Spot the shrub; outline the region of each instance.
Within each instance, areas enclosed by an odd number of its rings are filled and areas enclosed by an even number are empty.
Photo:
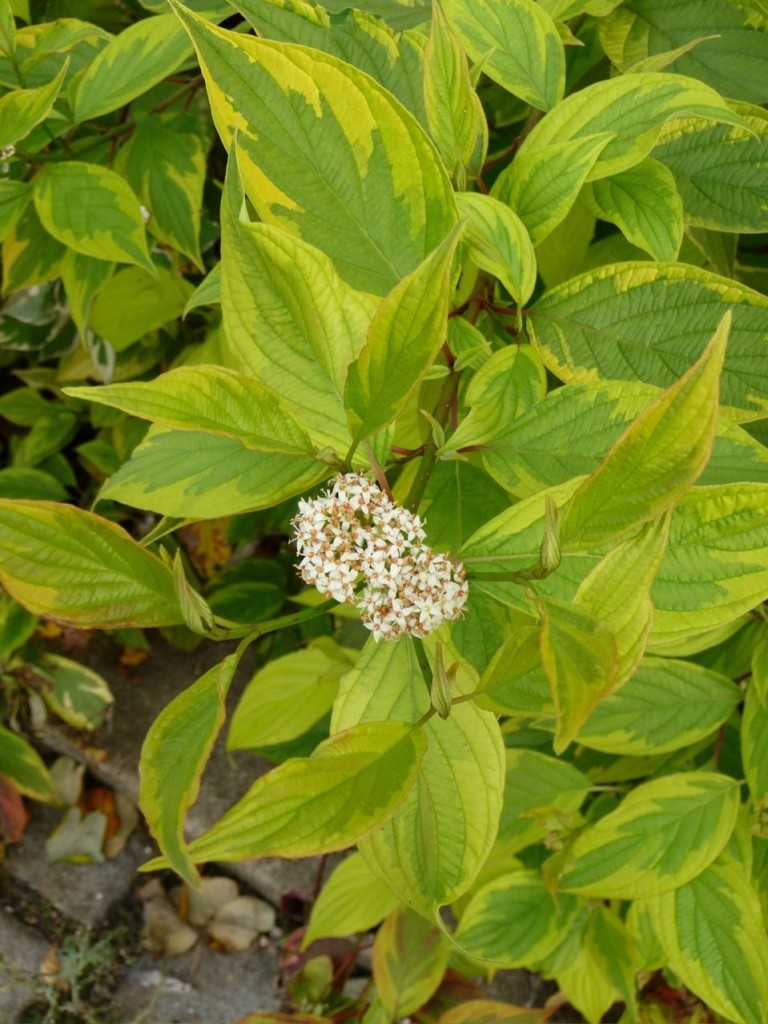
[[[766,655],[768,464],[762,420],[768,408],[766,273],[766,24],[760,5],[654,0],[448,0],[430,7],[385,0],[339,14],[300,0],[250,0],[185,8],[175,1],[116,34],[70,18],[19,29],[3,14],[3,217],[4,351],[34,354],[0,412],[27,432],[10,447],[18,492],[0,499],[0,578],[9,595],[32,613],[75,626],[111,629],[179,626],[238,646],[164,710],[145,741],[141,804],[162,852],[155,862],[195,884],[198,863],[275,855],[293,857],[358,847],[332,878],[310,921],[307,939],[383,925],[377,940],[378,1011],[389,1020],[417,1009],[438,986],[452,948],[469,964],[524,966],[550,977],[591,1022],[622,1001],[626,1020],[648,1019],[639,990],[662,968],[728,1021],[761,1024],[768,1013]],[[284,628],[290,639],[253,678],[230,722],[229,748],[271,749],[278,764],[202,836],[187,845],[182,826],[224,715],[226,694],[243,651]],[[176,537],[184,524],[224,521],[234,544],[277,537],[278,561],[241,559],[202,590]],[[75,483],[55,454],[84,428],[93,435],[78,447],[100,515],[59,499]],[[430,948],[416,985],[397,994],[390,967]],[[211,138],[194,49],[219,140],[205,165]],[[300,556],[304,590],[284,572]],[[213,221],[221,185],[219,263]],[[154,516],[148,534],[133,509]]]

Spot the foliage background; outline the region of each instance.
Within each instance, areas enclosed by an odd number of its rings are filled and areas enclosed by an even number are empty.
[[[359,1012],[370,1022],[398,1019],[426,1004],[450,966],[475,974],[502,964],[542,971],[590,1022],[623,1004],[625,1021],[670,1019],[654,997],[659,970],[700,1000],[689,1014],[759,1024],[768,1011],[766,927],[766,507],[766,208],[767,15],[760,0],[488,0],[427,5],[380,0],[357,12],[295,0],[69,5],[6,0],[0,11],[0,231],[2,243],[0,536],[0,653],[5,709],[0,768],[20,796],[56,800],[48,770],[22,734],[30,706],[92,730],[111,701],[103,679],[41,645],[39,620],[112,631],[119,641],[141,647],[154,627],[186,648],[206,637],[240,644],[161,714],[145,743],[141,804],[167,864],[194,885],[198,863],[270,854],[297,856],[356,846],[315,904],[305,939],[374,928],[374,996]],[[471,583],[465,616],[427,639],[375,644],[350,606],[324,606],[295,576],[290,523],[299,497],[351,468],[377,477],[398,502],[425,515],[429,544],[464,561]],[[204,836],[187,846],[182,827],[215,737],[226,726],[228,747],[265,751],[278,766]],[[225,726],[225,697],[242,650],[255,644],[263,665]],[[503,1020],[513,1011],[472,1006],[440,1018]],[[332,984],[318,1007],[330,1016],[345,1009]]]

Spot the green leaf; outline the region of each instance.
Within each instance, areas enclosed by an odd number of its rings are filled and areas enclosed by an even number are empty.
[[[603,969],[603,965],[597,958],[594,943],[589,943],[589,932],[584,930],[577,941],[571,938],[575,948],[564,963],[562,958],[557,962],[563,965],[555,972],[555,980],[564,998],[581,1012],[585,1020],[592,1024],[597,1024],[604,1019],[608,1009],[619,999],[619,994]],[[586,923],[587,930],[597,908],[589,916]],[[559,950],[553,955],[558,956]]]
[[[236,655],[228,655],[222,662],[214,666],[172,700],[154,720],[144,741],[140,762],[140,806],[148,824],[171,868],[193,887],[199,885],[199,876],[189,855],[184,836],[185,813],[198,797],[201,776],[225,717],[224,702],[237,666]]]
[[[82,338],[86,338],[89,315],[94,297],[103,286],[108,282],[115,270],[114,263],[81,254],[70,249],[64,258],[61,271],[71,315]],[[133,312],[132,296],[116,310],[121,320]],[[144,271],[139,269],[141,276],[150,277]],[[115,309],[111,310],[114,323],[115,317]]]
[[[33,634],[38,622],[37,618],[6,594],[0,591],[0,666],[5,667],[11,660],[16,652],[20,651]]]
[[[115,168],[123,174],[150,213],[147,229],[161,242],[186,255],[201,269],[200,240],[201,213],[206,172],[206,148],[203,140],[195,130],[186,130],[184,121],[164,122],[158,115],[143,118],[135,132],[119,152]]]
[[[428,523],[428,538],[431,546],[437,550],[456,551],[467,538],[488,518],[508,507],[507,495],[477,466],[462,460],[442,463],[438,463],[431,475],[420,506],[420,511]]]
[[[21,467],[33,467],[65,447],[75,434],[78,424],[78,416],[73,410],[60,406],[55,406],[36,422],[31,431],[25,435],[16,448],[13,457],[13,465]]]
[[[536,751],[524,749],[511,749],[506,752],[507,766],[503,806],[497,842],[502,846],[506,854],[512,854],[544,839],[560,825],[566,827],[570,825],[591,788],[590,780],[569,763]]]
[[[184,318],[194,309],[202,306],[219,304],[221,300],[221,263],[214,264],[214,266],[200,283],[189,298],[182,314]]]
[[[741,285],[688,265],[633,262],[606,266],[582,275],[548,292],[532,309],[527,323],[536,347],[548,369],[566,383],[600,379],[641,381],[667,388],[698,359],[729,306],[733,316],[726,359],[721,378],[721,412],[733,420],[741,421],[764,417],[768,408],[768,376],[759,371],[768,324],[768,299]]]
[[[152,426],[143,442],[135,448],[130,458],[102,487],[98,497],[180,518],[207,519],[270,507],[294,495],[303,493],[330,475],[328,466],[313,458],[249,450],[233,438],[194,431],[176,431]]]
[[[658,970],[666,965],[666,958],[651,924],[647,901],[637,901],[630,903],[625,921],[627,929],[634,942],[639,955],[641,969],[649,971]]]
[[[416,121],[389,93],[363,73],[335,57],[295,45],[248,37],[216,28],[174,4],[196,46],[209,91],[214,120],[227,149],[236,129],[241,171],[248,195],[262,221],[282,228],[327,252],[343,279],[358,289],[383,295],[421,263],[445,237],[457,219],[450,184],[435,149]]]
[[[600,219],[615,224],[630,242],[649,253],[658,261],[673,261],[677,258],[683,238],[683,201],[677,189],[672,172],[663,164],[649,158],[609,178],[603,178],[588,185],[581,197],[590,210]]]
[[[14,17],[15,12],[10,3],[4,4],[0,11],[0,51],[6,56],[12,57],[15,51],[16,37],[16,29]]]
[[[617,693],[612,694],[597,706],[578,734],[578,743],[593,749],[615,754],[642,757],[683,749],[713,734],[718,727],[728,720],[742,699],[740,688],[724,676],[687,661],[648,656],[644,659],[633,675]]]
[[[208,603],[215,616],[239,623],[252,623],[266,620],[276,615],[284,604],[285,596],[281,588],[272,583],[253,581],[233,583],[217,589],[211,594]]]
[[[546,887],[540,871],[519,869],[494,879],[481,887],[472,897],[461,918],[455,934],[456,941],[473,957],[493,961],[510,968],[532,966],[557,947],[572,926],[577,908],[576,898],[562,892],[554,896]]]
[[[531,1009],[513,1005],[507,1002],[483,998],[476,998],[460,1002],[442,1014],[438,1019],[440,1024],[546,1024],[548,1011],[544,1009]]]
[[[752,835],[752,842],[753,852],[752,883],[757,891],[764,919],[768,908],[768,873],[765,868],[768,864],[768,838]]]
[[[429,19],[430,7],[424,0],[367,0],[366,5],[368,11],[385,21],[390,27],[397,31],[404,30],[418,26]],[[326,8],[336,14],[346,9],[348,5],[347,0],[327,0]]]
[[[645,72],[613,78],[589,85],[562,101],[535,126],[521,148],[519,153],[538,151],[555,144],[608,132],[615,134],[603,150],[588,176],[589,181],[617,174],[640,162],[653,148],[666,121],[681,115],[702,117],[730,124],[742,124],[741,118],[734,114],[717,92],[692,78],[661,72]]]
[[[751,671],[751,688],[762,706],[768,706],[768,634],[764,630],[759,636],[753,648],[750,665]]]
[[[759,690],[751,684],[745,696],[741,733],[741,750],[745,773],[752,798],[759,807],[768,806],[768,746],[765,741],[768,730],[768,709],[761,703]]]
[[[601,41],[610,59],[622,70],[649,56],[680,47],[705,35],[710,37],[678,57],[670,67],[673,71],[699,79],[729,98],[757,103],[768,102],[768,20],[757,5],[732,3],[727,0],[680,0],[672,5],[661,0],[630,0],[598,23]]]
[[[0,725],[0,773],[12,780],[14,787],[23,795],[34,799],[52,803],[58,803],[58,797],[49,775],[47,768],[35,749],[19,735]]]
[[[533,244],[522,221],[508,206],[490,196],[472,193],[458,193],[457,200],[460,215],[469,219],[462,238],[469,256],[478,267],[494,275],[501,282],[518,305],[522,306],[530,298],[536,283],[536,260]]]
[[[48,414],[53,407],[43,396],[40,392],[30,387],[21,387],[5,393],[0,399],[0,417],[17,426],[32,427],[40,417]]]
[[[737,104],[735,108],[743,118],[744,126],[713,124],[696,119],[682,118],[665,125],[653,155],[671,170],[683,201],[686,223],[719,231],[752,233],[765,231],[768,227],[768,114],[761,108]]]
[[[593,239],[597,225],[597,220],[578,197],[565,218],[536,248],[539,275],[546,289],[550,289],[572,278],[588,262],[593,244]],[[638,251],[626,243],[633,259],[639,255]]]
[[[66,388],[65,393],[71,396],[115,408],[166,427],[207,432],[237,439],[245,448],[269,452],[280,452],[288,454],[314,454],[308,434],[285,408],[276,394],[258,382],[220,366],[190,366],[173,369],[148,382],[117,384],[96,388]]]
[[[695,878],[673,891],[657,895],[645,904],[650,913],[654,931],[664,950],[669,965],[682,982],[718,1013],[739,1024],[762,1024],[768,1013],[768,942],[757,893],[745,875],[742,865],[724,853]]]
[[[453,257],[461,228],[451,233],[420,266],[396,285],[379,306],[369,328],[367,339],[356,361],[350,366],[345,389],[345,400],[351,432],[357,441],[362,441],[390,423],[401,411],[434,361],[445,339],[449,308],[450,281]]]
[[[0,242],[4,239],[14,226],[24,212],[32,196],[31,183],[3,179],[0,183]]]
[[[478,705],[502,714],[555,718],[555,707],[551,695],[551,687],[543,666],[540,640],[541,626],[523,625],[513,629],[490,660],[481,680]]]
[[[155,17],[145,18],[124,29],[105,46],[77,80],[70,98],[75,123],[79,124],[123,107],[174,72],[185,62],[192,52],[187,36],[173,14],[162,14]]]
[[[354,666],[354,659],[327,636],[311,642],[307,648],[270,661],[250,679],[231,718],[227,741],[228,750],[255,748],[287,742],[300,736],[329,711],[338,692],[340,678]]]
[[[563,546],[583,551],[624,536],[639,524],[660,516],[676,504],[701,473],[709,458],[712,449],[718,412],[719,380],[724,360],[731,320],[730,310],[725,315],[701,357],[679,380],[641,412],[612,448],[598,469],[581,484],[564,511],[560,533]]]
[[[574,605],[586,611],[610,630],[615,641],[618,660],[614,690],[624,685],[640,663],[653,622],[653,607],[650,597],[650,588],[663,561],[668,541],[669,515],[647,525],[640,533],[624,542],[604,556],[581,583],[574,599]]]
[[[625,797],[619,807],[585,830],[571,846],[560,883],[562,890],[605,899],[640,899],[674,890],[699,875],[719,854],[731,836],[739,809],[738,783],[723,775],[699,771],[674,774],[640,784]]]
[[[562,484],[532,495],[490,520],[476,531],[463,546],[459,554],[466,564],[477,563],[478,577],[473,584],[503,603],[524,611],[536,619],[538,614],[535,604],[507,584],[482,581],[482,572],[508,572],[529,567],[537,562],[544,536],[545,520],[545,505],[548,500],[558,509],[562,508],[584,479],[577,477]],[[562,600],[571,600],[580,581],[599,560],[599,555],[583,556],[564,552],[559,570],[537,584],[537,591],[550,593]]]
[[[36,179],[34,185],[35,208],[45,229],[61,243],[83,254],[105,260],[136,264],[153,273],[154,267],[150,258],[138,199],[121,176],[105,167],[78,161],[66,161],[52,165],[48,165]]]
[[[584,609],[548,599],[540,604],[543,622],[540,638],[541,657],[554,701],[556,714],[555,753],[561,753],[574,738],[593,709],[617,685],[619,662],[616,640],[612,632]]]
[[[300,0],[237,0],[236,6],[261,37],[289,43],[295,43],[328,53],[371,76],[393,95],[420,121],[424,121],[424,39],[420,32],[396,30],[380,18],[370,1],[366,10],[343,9],[331,14],[334,5],[330,2],[323,7]]]
[[[479,436],[478,443],[484,443],[483,462],[490,475],[516,497],[523,498],[536,491],[569,480],[576,474],[588,474],[595,470],[627,427],[660,392],[654,386],[635,381],[591,381],[558,388],[517,416],[499,417],[497,431],[489,437]],[[697,483],[708,484],[743,482],[768,482],[768,450],[735,423],[720,418],[716,425],[716,433],[711,456]],[[495,354],[471,382],[467,394],[469,402],[476,381],[504,353],[527,352],[525,348],[510,348]],[[474,414],[474,408],[448,443],[453,447],[457,437],[472,436],[468,426]],[[491,418],[493,407],[489,401],[486,414]],[[504,377],[498,377],[498,388],[503,385]]]
[[[60,90],[69,65],[67,61],[48,84],[28,89],[17,89],[8,93],[0,98],[0,148],[9,146],[25,138],[34,128],[48,117]]]
[[[221,303],[228,348],[241,369],[278,393],[291,411],[300,418],[318,447],[330,447],[345,453],[350,442],[343,396],[347,369],[362,349],[374,309],[372,301],[342,282],[329,258],[317,249],[273,226],[246,223],[239,217],[243,198],[236,159],[230,158],[222,207],[222,248]]]
[[[687,239],[691,244],[705,259],[705,268],[726,277],[734,277],[736,270],[736,252],[739,239],[737,235],[710,230],[688,224],[685,233]],[[697,258],[695,252],[690,255],[691,263]]]
[[[442,5],[448,22],[474,63],[481,63],[483,72],[509,92],[540,110],[549,110],[562,99],[565,87],[565,51],[555,24],[543,8],[531,0],[473,0],[443,0]]]
[[[15,499],[25,499],[55,501],[64,501],[67,496],[66,488],[54,477],[47,473],[40,470],[26,467],[7,467],[0,470],[0,498]]]
[[[0,581],[8,592],[31,611],[71,625],[93,628],[113,628],[130,625],[138,627],[172,625],[182,621],[170,571],[160,560],[131,539],[122,528],[91,513],[71,506],[45,502],[0,500]]]
[[[650,640],[653,646],[661,648],[665,643],[720,627],[735,620],[768,597],[768,525],[768,488],[761,484],[697,488],[684,498],[673,514],[667,554],[652,588],[655,618]]]
[[[359,853],[353,853],[347,857],[336,867],[313,904],[302,942],[303,950],[318,938],[342,937],[366,931],[378,924],[398,905],[398,899],[368,867]]]
[[[616,910],[607,906],[597,906],[592,909],[587,926],[585,945],[600,972],[620,995],[630,1011],[637,1014],[636,997],[636,974],[640,967],[638,951],[623,920]]]
[[[156,267],[151,275],[141,266],[121,268],[99,288],[90,307],[89,322],[94,331],[119,353],[154,330],[181,316],[192,291],[192,286],[179,274],[168,268]]]
[[[372,951],[373,978],[378,998],[390,1020],[400,1020],[425,1004],[433,995],[442,981],[451,951],[451,946],[437,927],[409,908],[401,906],[392,911],[377,932]]]
[[[561,142],[557,142],[535,149],[527,149],[524,143],[514,160],[500,173],[492,188],[491,194],[512,208],[524,223],[534,245],[539,245],[568,214],[588,176],[608,143],[616,137],[612,131]]]
[[[110,33],[95,25],[75,18],[60,18],[33,27],[31,24],[20,33],[17,60],[27,87],[39,87],[48,83],[53,75],[60,71],[68,60],[70,66],[65,74],[62,90],[66,92],[74,77],[89,63],[106,44],[111,37]],[[5,84],[12,89],[19,85],[17,75],[5,65]],[[44,133],[38,136],[42,141],[51,138]]]
[[[107,709],[114,699],[106,682],[101,675],[89,668],[61,655],[46,653],[33,669],[35,675],[41,675],[49,685],[42,690],[45,702],[64,722],[76,729],[92,731],[103,724]]]
[[[259,778],[242,799],[204,834],[189,845],[189,854],[194,864],[212,860],[229,861],[266,856],[301,857],[344,849],[382,826],[403,802],[414,785],[427,742],[423,732],[399,721],[360,724],[321,743],[310,757],[291,759]],[[160,861],[152,861],[145,869],[153,869]]]
[[[528,346],[506,346],[495,352],[472,377],[465,395],[465,402],[471,409],[437,453],[442,456],[468,446],[486,446],[513,424],[524,418],[529,411],[537,409],[544,398],[546,389],[546,374],[542,363],[536,352]]]
[[[657,54],[645,57],[632,63],[626,73],[635,73],[651,71],[666,71],[677,61],[680,56],[686,54],[712,37],[707,35],[702,35],[690,40],[688,43],[670,50],[665,50]]]
[[[409,906],[431,919],[436,906],[454,901],[469,888],[489,853],[498,828],[504,767],[502,739],[494,716],[467,703],[454,706],[447,721],[434,716],[424,728],[429,744],[414,789],[389,823],[358,846],[369,867]],[[332,729],[344,728],[359,721],[373,722],[391,719],[418,721],[429,707],[429,697],[410,643],[378,644],[369,639],[354,670],[343,679],[332,722]],[[457,693],[474,687],[474,680],[462,665],[457,682]],[[487,781],[481,789],[476,786],[479,776]]]
[[[448,171],[461,187],[466,187],[466,180],[480,174],[488,146],[488,128],[481,102],[473,86],[465,54],[450,29],[439,4],[434,4],[424,60],[424,102],[428,127]]]
[[[61,262],[67,251],[65,247],[48,233],[41,224],[34,207],[30,203],[2,242],[2,292],[7,294],[29,286],[53,280],[61,274]]]
[[[472,597],[465,607],[464,616],[453,624],[451,634],[453,643],[475,670],[482,673],[486,670],[496,653],[513,630],[525,624],[530,626],[535,619],[500,604],[472,585]]]

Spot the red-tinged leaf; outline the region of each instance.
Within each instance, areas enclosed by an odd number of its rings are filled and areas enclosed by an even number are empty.
[[[543,1024],[550,1018],[550,1013],[544,1009],[526,1008],[498,1001],[483,999],[476,999],[461,1004],[443,1014],[435,1024]]]
[[[17,842],[22,838],[29,816],[22,798],[9,779],[0,773],[0,837],[3,842],[12,843]]]

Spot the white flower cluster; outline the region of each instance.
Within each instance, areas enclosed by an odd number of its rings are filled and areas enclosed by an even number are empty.
[[[460,615],[468,593],[463,566],[432,550],[425,542],[425,533],[420,518],[392,501],[371,481],[359,474],[338,475],[331,490],[315,499],[299,501],[299,514],[293,519],[298,553],[301,557],[298,567],[303,580],[339,602],[354,603],[360,610],[363,623],[372,631],[375,639],[395,639],[404,633],[419,637],[427,636],[445,621],[456,619]]]

